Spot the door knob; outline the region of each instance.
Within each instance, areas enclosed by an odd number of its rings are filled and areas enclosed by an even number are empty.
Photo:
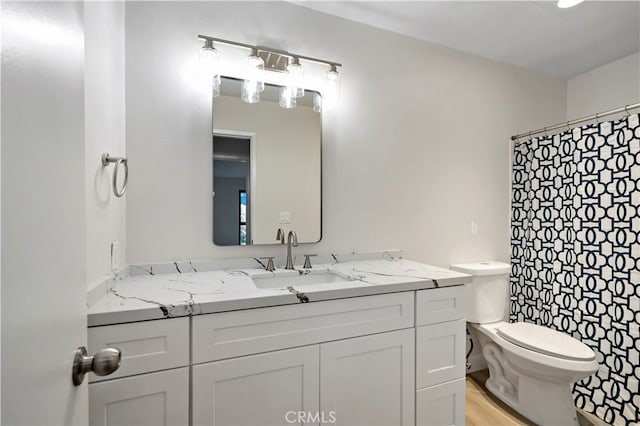
[[[111,374],[119,368],[121,361],[121,351],[116,348],[104,348],[100,350],[93,356],[88,356],[86,348],[82,346],[75,352],[72,371],[73,385],[78,386],[82,383],[86,373],[91,372],[99,376],[103,376]]]

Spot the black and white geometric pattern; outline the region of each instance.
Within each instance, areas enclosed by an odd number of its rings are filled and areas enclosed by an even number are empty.
[[[514,151],[511,224],[511,258],[512,262],[510,320],[532,322],[566,332],[591,347],[596,353],[600,367],[598,373],[575,384],[574,397],[577,406],[613,425],[640,425],[640,136],[639,113],[619,120],[591,124],[555,135],[536,138],[516,145]]]

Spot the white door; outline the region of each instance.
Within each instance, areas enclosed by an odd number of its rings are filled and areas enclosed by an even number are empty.
[[[303,347],[259,354],[198,365],[193,367],[192,381],[193,385],[193,425],[253,425],[318,424],[318,420],[308,416],[315,416],[318,411],[319,389],[319,372],[318,345]]]
[[[414,425],[415,376],[414,351],[414,328],[343,340],[320,345],[320,390],[320,409],[326,418],[334,417],[337,425]]]
[[[2,115],[1,264],[2,286],[2,397],[1,422],[6,425],[21,424],[87,424],[87,380],[79,387],[73,387],[71,376],[73,354],[76,348],[86,344],[84,153],[83,2],[3,2],[1,6],[2,24]]]

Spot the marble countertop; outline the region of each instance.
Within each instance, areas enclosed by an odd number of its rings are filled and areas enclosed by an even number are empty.
[[[301,303],[301,292],[311,302],[349,297],[426,289],[463,284],[470,281],[469,275],[404,259],[381,259],[316,265],[309,271],[296,266],[296,271],[278,269],[272,273],[261,269],[222,270],[139,275],[120,278],[88,310],[88,326],[96,326],[184,316],[289,304]],[[330,271],[345,279],[337,282],[300,286],[287,284],[287,277],[296,277],[300,275],[324,273]],[[279,288],[262,289],[255,287],[252,277],[282,277],[283,286]]]

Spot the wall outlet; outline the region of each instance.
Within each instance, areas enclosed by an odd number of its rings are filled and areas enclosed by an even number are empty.
[[[111,243],[111,270],[115,272],[118,269],[119,265],[119,241],[115,241]]]
[[[287,211],[283,211],[285,212],[279,212],[279,223],[284,224],[289,224],[291,221],[291,213]]]

